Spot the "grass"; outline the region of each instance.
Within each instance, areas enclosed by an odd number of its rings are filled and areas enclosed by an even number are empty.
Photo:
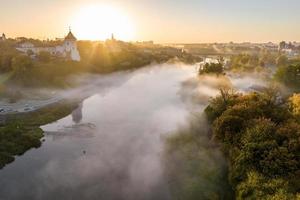
[[[40,140],[43,136],[43,131],[40,126],[53,122],[64,117],[68,115],[76,108],[77,104],[74,102],[70,102],[66,103],[59,103],[55,105],[42,109],[36,112],[28,113],[17,115],[13,115],[7,116],[3,125],[0,125],[0,169],[4,167],[5,165],[14,161],[16,155],[22,155],[27,151],[32,148],[37,148],[41,146],[41,140]]]
[[[11,78],[13,74],[13,72],[6,72],[8,73],[0,74],[0,85],[3,84]]]

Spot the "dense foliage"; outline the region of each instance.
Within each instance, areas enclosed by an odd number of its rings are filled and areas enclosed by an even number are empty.
[[[221,142],[224,150],[230,161],[230,173],[229,178],[235,190],[237,199],[294,199],[299,198],[300,186],[300,128],[299,119],[297,114],[299,107],[298,96],[294,96],[289,103],[282,104],[275,95],[253,93],[246,95],[238,94],[226,91],[222,91],[220,96],[213,98],[205,111],[213,127],[213,134],[217,140]]]
[[[272,66],[276,64],[276,55],[273,54],[267,51],[262,51],[264,52],[259,52],[255,54],[243,54],[235,55],[231,56],[229,64],[229,69],[233,71],[240,72],[259,72],[266,69],[267,66]]]
[[[289,98],[290,111],[291,110],[293,114],[294,115],[299,119],[300,119],[300,94],[295,94]]]
[[[12,62],[13,58],[17,56],[19,54],[15,48],[16,43],[13,41],[7,40],[9,41],[1,42],[0,47],[0,73],[4,73],[7,72],[12,71]]]
[[[22,86],[39,87],[66,87],[71,85],[67,80],[69,76],[80,73],[109,73],[117,71],[135,69],[149,64],[152,62],[156,62],[160,63],[176,57],[181,61],[186,62],[193,62],[198,58],[174,48],[170,48],[159,46],[154,46],[150,48],[139,47],[139,46],[133,44],[115,40],[108,40],[104,42],[78,41],[77,45],[81,56],[81,62],[74,62],[61,57],[52,56],[49,52],[41,52],[36,55],[29,51],[25,54],[17,51],[16,47],[19,43],[15,40],[8,40],[6,41],[2,41],[0,47],[0,82],[3,79],[1,74],[6,73],[10,73],[11,75],[4,79],[7,85],[13,84],[18,84]],[[25,38],[22,40],[31,42],[40,46],[47,45],[52,45],[56,41],[45,42]]]
[[[276,80],[282,83],[287,86],[297,90],[299,90],[300,86],[300,64],[290,64],[292,65],[284,66],[280,66],[277,70],[275,76],[274,76]]]
[[[224,69],[223,64],[219,62],[220,63],[205,63],[204,66],[199,69],[199,75],[208,74],[222,74],[224,73]]]

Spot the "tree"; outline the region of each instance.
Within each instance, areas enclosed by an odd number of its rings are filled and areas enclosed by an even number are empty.
[[[290,107],[286,104],[277,104],[273,94],[265,93],[252,93],[245,95],[232,95],[231,98],[223,98],[223,93],[212,100],[205,111],[212,124],[213,136],[222,143],[222,148],[228,157],[230,168],[229,177],[231,184],[235,187],[237,199],[296,199],[298,190],[300,192],[300,159],[299,155],[300,143],[300,124],[291,113],[290,108],[294,114],[299,112],[300,96],[294,95],[290,100]]]
[[[280,42],[279,46],[280,50],[285,48],[286,47],[286,43],[287,42],[284,41]]]
[[[277,57],[276,61],[276,65],[279,66],[283,66],[287,65],[288,61],[288,58],[284,55],[279,55],[281,56]]]
[[[199,69],[199,73],[200,75],[207,74],[211,74],[211,73],[219,75],[220,74],[224,73],[224,71],[223,64],[221,63],[206,63],[203,67]]]
[[[289,102],[290,108],[292,112],[295,116],[300,117],[300,94],[298,93],[299,94],[294,94],[293,96],[289,98]]]
[[[265,177],[258,173],[254,171],[251,171],[247,173],[247,178],[245,181],[238,185],[236,198],[238,200],[251,200],[255,199],[266,200],[289,200],[296,199],[296,195],[289,194],[288,191],[288,184],[285,180],[281,179],[266,179]]]
[[[30,57],[23,55],[21,55],[14,58],[13,57],[12,63],[12,67],[14,74],[14,79],[21,81],[24,81],[29,70],[33,67],[33,63]]]
[[[280,82],[286,85],[287,86],[291,87],[294,89],[299,90],[300,88],[300,64],[295,64],[297,65],[282,66],[278,68],[274,76],[275,79]]]
[[[207,116],[209,121],[212,122],[216,119],[230,106],[234,105],[236,102],[237,98],[240,94],[235,93],[234,91],[230,90],[221,89],[220,91],[220,95],[210,100],[210,102],[208,106],[206,107],[205,112]]]
[[[0,55],[0,72],[7,72],[12,70],[12,62],[13,56],[12,54],[2,53],[4,54]]]
[[[51,54],[50,53],[45,51],[41,51],[41,53],[40,51],[37,57],[39,61],[44,62],[49,62],[51,58]]]

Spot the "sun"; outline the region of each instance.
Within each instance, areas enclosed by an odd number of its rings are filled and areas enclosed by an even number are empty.
[[[134,35],[134,31],[133,26],[131,22],[128,17],[122,11],[115,8],[109,6],[93,5],[94,6],[89,6],[82,8],[79,12],[75,14],[71,21],[71,28],[76,34],[79,39],[94,40],[104,40],[108,38],[113,34],[118,39],[128,41],[133,39]]]

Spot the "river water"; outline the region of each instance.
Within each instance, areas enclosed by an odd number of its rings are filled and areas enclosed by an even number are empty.
[[[140,69],[133,72],[121,73],[116,76],[111,76],[111,82],[120,77],[126,81],[114,87],[103,89],[101,85],[97,85],[94,94],[82,102],[72,114],[51,124],[46,125],[41,128],[45,131],[45,140],[40,148],[30,150],[0,171],[0,200],[28,199],[32,200],[39,199],[65,199],[127,199],[171,199],[162,159],[165,137],[174,133],[178,128],[186,125],[191,114],[191,101],[187,101],[182,96],[182,83],[196,76],[195,67],[177,64],[164,64]],[[211,95],[215,95],[217,91],[202,85],[202,90]],[[206,98],[203,105],[207,104],[208,98]],[[105,79],[110,79],[109,74]]]

